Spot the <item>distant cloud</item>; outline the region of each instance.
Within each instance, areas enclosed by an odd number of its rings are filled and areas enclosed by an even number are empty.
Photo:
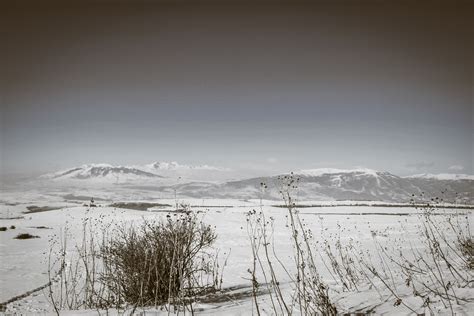
[[[458,165],[453,165],[451,166],[447,169],[454,171],[460,171],[464,170],[464,166]]]
[[[434,162],[417,162],[415,163],[410,163],[405,165],[407,168],[416,170],[420,170],[429,168],[434,166]]]
[[[273,164],[274,164],[278,162],[278,159],[274,157],[270,157],[266,159],[267,162]]]

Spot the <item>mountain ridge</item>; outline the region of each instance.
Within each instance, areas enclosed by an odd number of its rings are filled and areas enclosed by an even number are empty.
[[[174,162],[168,163],[156,162],[142,166],[115,166],[108,164],[89,164],[42,176],[42,179],[50,180],[61,183],[62,180],[70,180],[76,183],[104,183],[127,184],[131,186],[148,183],[148,189],[165,193],[171,193],[177,191],[183,196],[203,198],[226,198],[249,199],[261,197],[268,199],[279,199],[279,176],[290,173],[263,177],[253,177],[234,180],[226,179],[228,169],[213,167],[205,165],[197,166],[180,165]],[[469,204],[474,204],[474,180],[469,175],[451,176],[444,174],[438,177],[431,175],[398,176],[386,171],[379,171],[365,168],[345,169],[322,168],[318,169],[303,169],[295,172],[294,176],[299,178],[298,198],[310,200],[354,200],[396,202],[408,202],[413,196],[424,193],[426,197],[436,197],[443,198],[447,201],[458,201]],[[262,182],[266,183],[268,190],[262,192],[260,186]]]

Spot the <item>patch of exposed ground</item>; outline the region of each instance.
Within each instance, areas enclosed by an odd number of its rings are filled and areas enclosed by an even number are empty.
[[[173,206],[169,204],[157,203],[152,203],[132,202],[118,202],[110,205],[112,207],[125,209],[129,209],[141,211],[145,211],[153,207],[169,207]]]
[[[26,207],[28,211],[22,212],[25,214],[35,213],[56,210],[64,208],[64,206],[38,206],[32,205]]]

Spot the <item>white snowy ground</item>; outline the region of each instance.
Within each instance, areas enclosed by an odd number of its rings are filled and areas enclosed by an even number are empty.
[[[104,202],[101,207],[89,209],[80,203],[64,202],[63,198],[46,197],[33,194],[24,197],[19,205],[10,205],[13,196],[3,196],[1,207],[0,226],[9,227],[13,224],[16,228],[0,232],[0,302],[4,302],[10,298],[42,285],[48,281],[46,260],[51,238],[58,235],[67,225],[73,237],[79,239],[83,219],[87,217],[104,221],[122,221],[126,222],[163,217],[168,214],[162,210],[156,211],[140,211],[108,207]],[[397,238],[416,243],[418,217],[414,214],[418,212],[413,208],[381,207],[341,206],[339,207],[315,207],[300,209],[301,217],[312,230],[317,240],[319,235],[321,240],[337,233],[341,228],[341,241],[346,243],[350,239],[357,240],[359,247],[374,250],[374,234],[381,239]],[[252,261],[246,227],[246,213],[254,208],[259,209],[259,201],[189,199],[181,201],[193,206],[193,211],[199,211],[203,221],[215,227],[218,237],[214,247],[220,250],[221,258],[230,253],[227,266],[224,271],[224,288],[238,286],[242,286],[241,292],[251,290],[248,271]],[[375,289],[364,288],[362,292],[349,292],[333,293],[333,299],[341,312],[352,312],[372,309],[375,314],[398,315],[407,315],[411,312],[402,305],[394,307],[395,298],[388,293],[382,293],[382,299]],[[287,266],[291,266],[293,261],[289,230],[286,226],[286,209],[271,206],[276,201],[264,201],[264,211],[267,217],[275,217],[275,228],[274,243],[279,257]],[[203,314],[212,315],[252,315],[253,307],[251,296],[218,303],[197,304],[195,310]],[[46,291],[41,291],[8,305],[6,314],[52,314],[53,310],[46,298]],[[50,206],[64,207],[57,210],[28,214],[22,214],[27,205]],[[474,309],[474,301],[455,307],[455,311],[460,315],[469,315]],[[291,293],[291,288],[282,269],[276,269],[286,294]],[[333,285],[334,281],[320,261],[320,272],[323,278],[328,284]],[[17,234],[26,232],[41,237],[25,240],[13,239]],[[474,288],[467,288],[458,294],[470,299],[474,299]],[[97,314],[97,311],[68,311],[63,314]],[[462,210],[466,215],[469,222],[473,224],[474,218],[472,210]],[[264,308],[270,304],[268,296],[263,295],[259,298]],[[146,315],[168,314],[151,308],[146,310]],[[415,304],[400,284],[400,296],[407,295],[407,302]],[[154,202],[174,204],[174,199],[149,201]],[[449,310],[441,308],[437,313],[448,314]],[[425,312],[424,308],[418,308],[419,313]],[[48,228],[37,228],[43,226]]]

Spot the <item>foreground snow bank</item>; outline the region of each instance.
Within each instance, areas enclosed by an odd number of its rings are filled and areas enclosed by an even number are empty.
[[[387,263],[378,257],[377,250],[378,245],[384,245],[389,251],[410,253],[425,247],[419,241],[420,223],[416,210],[410,209],[359,207],[344,206],[339,208],[329,207],[309,207],[301,209],[300,217],[313,232],[318,246],[318,268],[322,278],[332,289],[331,296],[341,312],[371,311],[377,314],[401,315],[413,313],[405,306],[419,306],[417,312],[429,311],[413,294],[412,289],[405,284],[405,279],[395,275],[393,285],[404,304],[396,304],[397,298],[374,277],[373,284],[362,284],[356,289],[349,290],[342,288],[324,255],[324,242],[348,244],[353,243],[359,250],[371,253],[371,261],[377,269],[387,269]],[[70,227],[71,236],[77,240],[81,238],[81,224],[84,218],[95,219],[107,222],[139,222],[149,219],[165,218],[169,213],[103,207],[90,209],[78,205],[57,210],[32,214],[20,219],[1,220],[1,226],[16,225],[16,230],[0,232],[0,244],[2,256],[0,268],[1,302],[48,282],[46,255],[50,244],[49,239],[59,235],[66,224]],[[246,212],[259,206],[257,201],[227,201],[210,208],[197,199],[189,203],[197,206],[193,210],[199,213],[203,221],[214,227],[218,236],[215,245],[223,257],[229,257],[224,271],[223,288],[235,290],[223,293],[222,297],[198,302],[193,306],[198,314],[209,315],[250,315],[254,313],[248,269],[252,266],[249,239],[246,230]],[[272,236],[278,257],[284,266],[292,267],[294,263],[291,233],[286,227],[288,223],[286,209],[266,205],[262,208],[266,216],[274,218],[275,229]],[[41,291],[7,306],[7,312],[24,314],[55,313],[47,299],[47,291]],[[457,296],[463,300],[453,306],[454,312],[460,315],[468,315],[474,308],[474,290],[471,282],[469,286],[455,289]],[[277,270],[285,295],[291,295],[293,287],[281,266]],[[450,314],[449,306],[443,306],[443,302],[434,300],[429,306],[435,314]],[[269,295],[262,294],[258,299],[265,314],[272,314]],[[13,239],[14,235],[21,232],[33,232],[41,238],[21,241]],[[168,311],[149,307],[135,311],[148,315],[168,315]],[[451,210],[464,214],[466,221],[472,226],[474,218],[471,210]],[[97,314],[96,310],[64,311],[64,315],[81,314],[88,315]],[[119,314],[116,310],[102,310],[101,314]],[[449,236],[453,242],[456,236]]]

